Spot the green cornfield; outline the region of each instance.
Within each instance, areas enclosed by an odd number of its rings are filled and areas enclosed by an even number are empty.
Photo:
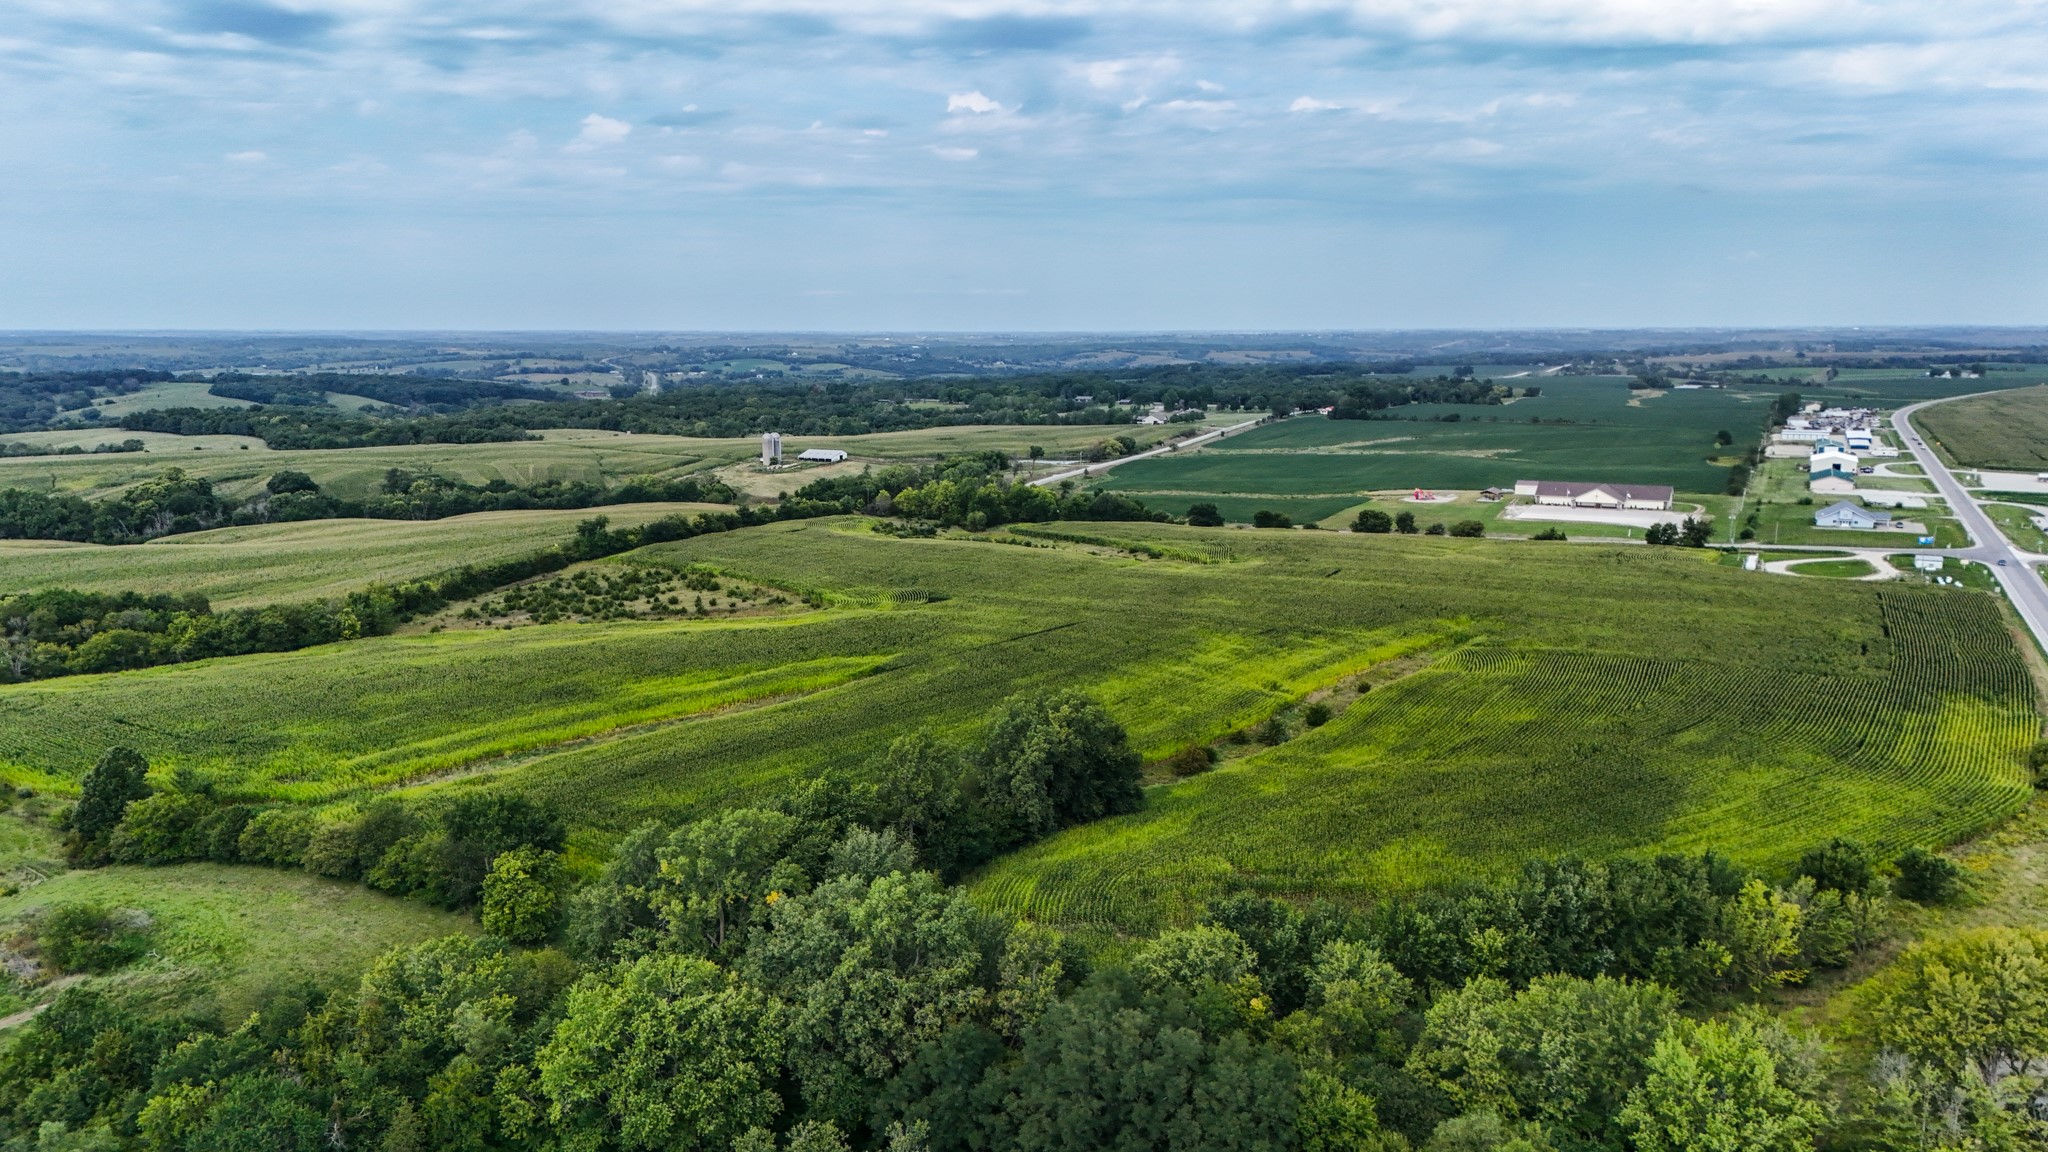
[[[299,652],[0,688],[0,770],[16,782],[66,789],[106,744],[131,743],[159,765],[201,768],[233,795],[345,804],[386,789],[512,788],[559,803],[587,853],[647,818],[677,820],[772,796],[828,768],[862,773],[893,738],[923,728],[965,741],[1017,690],[1071,686],[1105,702],[1149,760],[1223,738],[1356,673],[1395,662],[1408,673],[1362,696],[1323,727],[1199,777],[1152,789],[1145,812],[1073,830],[993,865],[972,889],[990,907],[1066,926],[1138,932],[1189,918],[1213,895],[1238,888],[1348,899],[1511,868],[1527,856],[1709,849],[1770,867],[1835,834],[1887,849],[1953,840],[2018,809],[2030,792],[2020,761],[2040,730],[2031,683],[1994,598],[1956,589],[1756,577],[1689,550],[1115,524],[1056,526],[1030,548],[961,539],[897,539],[851,519],[794,522],[643,549],[630,562],[695,565],[818,597],[824,609],[774,619],[571,624],[368,640]]]

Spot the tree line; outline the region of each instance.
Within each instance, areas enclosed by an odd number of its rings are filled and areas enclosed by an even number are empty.
[[[0,372],[0,433],[28,431],[46,428],[59,419],[65,411],[89,408],[96,399],[133,393],[153,383],[172,380],[169,372],[134,369],[71,371]]]
[[[1008,700],[971,749],[914,734],[857,774],[829,772],[772,803],[630,832],[598,874],[571,891],[560,857],[561,821],[531,801],[491,791],[408,805],[386,799],[325,823],[284,808],[234,818],[189,775],[152,790],[139,756],[111,752],[93,771],[69,820],[74,852],[144,862],[233,842],[238,859],[299,866],[478,912],[488,935],[437,940],[386,954],[351,988],[283,992],[246,1020],[207,1025],[140,1017],[99,994],[68,991],[0,1055],[0,1139],[8,1148],[742,1150],[799,1152],[1138,1149],[1282,1152],[1695,1152],[2034,1147],[2047,1134],[2038,1107],[2048,1060],[2048,933],[1986,929],[1910,949],[1855,1005],[1877,1058],[1846,1062],[1817,1036],[1747,1005],[1875,945],[1897,900],[1952,900],[1960,871],[1944,857],[1915,849],[1886,864],[1845,840],[1821,845],[1776,879],[1709,855],[1533,862],[1513,877],[1347,907],[1238,892],[1154,939],[1094,954],[1053,930],[991,917],[946,882],[980,858],[1141,804],[1137,759],[1116,722],[1086,698],[1058,692]],[[120,941],[105,910],[84,908],[44,920],[45,954],[101,963]]]
[[[304,472],[288,470],[273,474],[260,492],[244,501],[218,493],[210,479],[174,468],[100,500],[17,488],[0,489],[0,539],[43,539],[118,545],[226,526],[334,518],[430,520],[478,512],[524,509],[578,509],[639,502],[735,502],[735,491],[716,479],[636,477],[612,488],[581,481],[546,480],[522,487],[497,478],[480,486],[427,471],[389,468],[378,491],[360,500],[332,496]]]

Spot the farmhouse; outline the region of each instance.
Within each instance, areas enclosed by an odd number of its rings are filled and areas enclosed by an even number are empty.
[[[1647,510],[1668,510],[1672,504],[1673,490],[1670,486],[1523,480],[1516,483],[1515,494],[1534,497],[1536,503],[1545,505],[1590,508],[1613,508]]]
[[[805,450],[798,455],[797,460],[807,462],[813,462],[836,463],[847,459],[849,454],[845,450],[813,448]]]
[[[1888,527],[1892,519],[1889,513],[1873,511],[1847,501],[1839,501],[1816,513],[1814,523],[1818,526],[1823,527],[1867,530]]]

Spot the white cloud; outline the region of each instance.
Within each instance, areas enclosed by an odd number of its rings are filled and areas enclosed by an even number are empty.
[[[1288,111],[1292,113],[1331,111],[1342,110],[1345,106],[1339,103],[1322,100],[1304,95],[1296,98],[1288,107]]]
[[[266,152],[259,150],[248,150],[229,153],[225,157],[228,161],[239,164],[259,164],[267,161],[269,157]]]
[[[979,149],[968,147],[932,146],[930,149],[934,155],[946,160],[959,161],[971,160],[979,156]]]
[[[948,96],[946,111],[950,114],[967,113],[979,115],[998,114],[1006,111],[1004,106],[988,97],[978,90],[961,93],[955,93]]]
[[[629,122],[604,116],[597,113],[592,113],[580,120],[580,130],[575,141],[571,147],[577,150],[589,150],[622,142],[629,136],[633,129]]]

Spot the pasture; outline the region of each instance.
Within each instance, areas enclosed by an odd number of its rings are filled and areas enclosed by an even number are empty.
[[[570,540],[579,521],[603,514],[618,528],[674,514],[694,514],[724,506],[682,503],[646,503],[581,510],[525,510],[471,514],[434,521],[340,519],[235,527],[158,538],[145,544],[113,546],[32,540],[0,540],[0,595],[57,587],[100,592],[138,591],[204,594],[217,609],[340,596],[371,583],[390,583],[427,576],[472,563],[490,563],[523,556]]]
[[[1965,592],[1823,580],[1761,580],[1692,550],[1090,524],[1072,533],[1148,546],[1175,558],[1150,560],[1089,544],[888,538],[851,519],[788,523],[646,548],[619,561],[694,565],[822,597],[825,610],[769,620],[562,625],[375,639],[295,652],[0,688],[0,770],[14,781],[63,791],[106,744],[132,743],[161,767],[198,767],[231,795],[348,804],[384,789],[514,788],[561,804],[585,860],[644,818],[679,819],[775,795],[825,768],[862,772],[893,738],[923,728],[966,741],[1001,699],[1024,688],[1073,687],[1103,700],[1149,760],[1216,741],[1374,668],[1413,670],[1360,697],[1325,727],[1152,794],[1147,812],[1073,831],[995,865],[974,889],[990,907],[1063,924],[1138,931],[1185,918],[1206,898],[1236,887],[1344,898],[1499,870],[1536,855],[1718,848],[1749,864],[1779,865],[1833,834],[1888,847],[1953,840],[2019,808],[2030,791],[2019,759],[2039,733],[2032,686],[1992,597]]]
[[[152,923],[147,957],[116,972],[88,978],[86,986],[139,1006],[213,1022],[232,1029],[274,993],[338,985],[354,979],[387,949],[445,935],[476,933],[474,919],[298,871],[188,863],[170,867],[116,867],[65,873],[0,900],[0,925],[13,926],[42,908],[65,903],[90,903],[144,912]]]
[[[1963,466],[2010,470],[2031,473],[2048,469],[2048,385],[2014,390],[1932,406],[1915,417],[1915,423],[1954,462]],[[1971,381],[1981,389],[1986,381]]]

